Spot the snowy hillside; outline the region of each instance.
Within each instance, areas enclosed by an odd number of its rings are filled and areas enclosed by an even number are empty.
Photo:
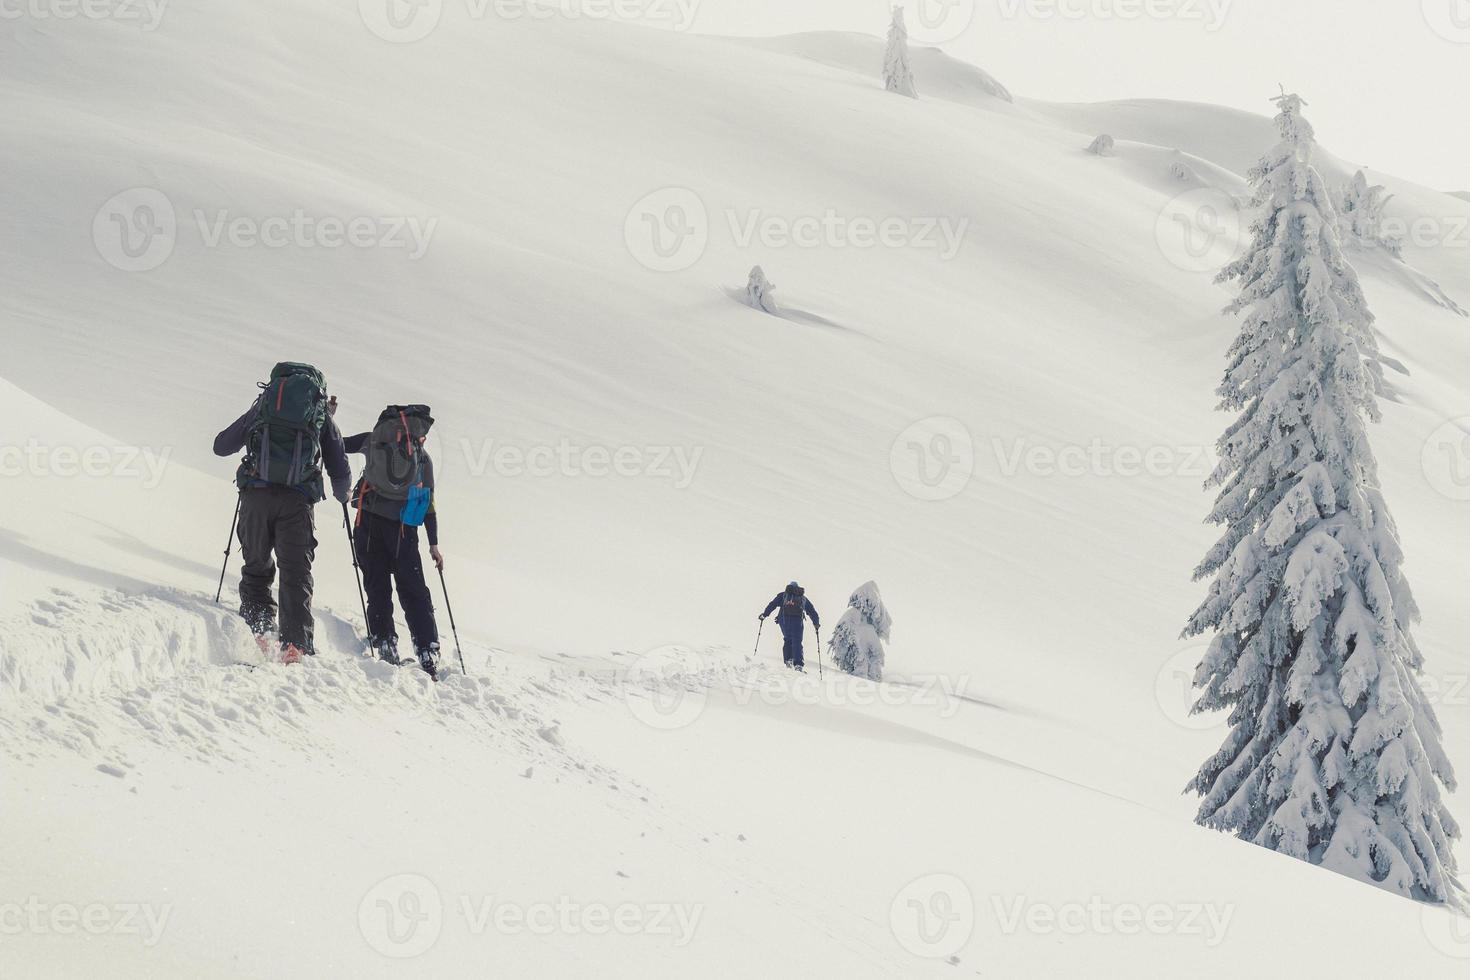
[[[7,274],[0,316],[0,436],[7,487],[0,519],[0,784],[10,844],[0,862],[0,976],[448,976],[983,976],[1234,977],[1249,972],[1304,976],[1461,976],[1470,957],[1469,923],[1195,826],[1182,788],[1221,738],[1219,719],[1188,718],[1187,682],[1203,646],[1176,639],[1203,592],[1188,576],[1214,538],[1202,483],[1225,418],[1212,395],[1235,329],[1212,273],[1237,251],[1246,170],[1274,139],[1266,117],[1180,102],[1045,105],[938,51],[916,50],[917,102],[881,91],[881,39],[843,34],[732,40],[575,18],[495,18],[446,4],[440,29],[411,44],[378,37],[348,0],[171,4],[154,31],[118,20],[0,20],[0,254]],[[336,505],[317,508],[319,656],[298,669],[264,664],[232,610],[237,561],[213,604],[233,502],[232,465],[209,451],[278,359],[321,366],[349,431],[365,430],[388,401],[433,404],[446,570],[469,671],[438,684],[360,657],[361,613]],[[1451,758],[1470,768],[1470,616],[1463,598],[1470,318],[1470,201],[1375,172],[1408,236],[1403,259],[1353,252],[1395,371],[1374,441],[1425,620],[1419,634]],[[781,673],[770,627],[754,662],[755,614],[794,577],[833,626],[853,588],[876,579],[895,622],[884,685]],[[752,265],[770,274],[784,318],[736,303]],[[1360,165],[1323,154],[1328,178],[1345,181]],[[1085,152],[1102,132],[1118,140],[1113,157]],[[1308,951],[1299,936],[1343,937]]]

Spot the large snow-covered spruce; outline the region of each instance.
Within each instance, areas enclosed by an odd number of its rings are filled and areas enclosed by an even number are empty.
[[[1419,613],[1404,574],[1397,532],[1380,487],[1365,423],[1380,418],[1375,395],[1381,384],[1373,322],[1355,272],[1343,257],[1328,189],[1312,163],[1315,138],[1299,96],[1276,98],[1281,141],[1250,173],[1261,215],[1248,253],[1220,274],[1241,291],[1226,312],[1243,316],[1242,328],[1228,355],[1220,408],[1241,413],[1219,442],[1220,464],[1208,483],[1221,491],[1209,519],[1227,530],[1196,571],[1196,580],[1214,576],[1207,598],[1189,622],[1185,635],[1215,634],[1196,676],[1199,711],[1229,710],[1230,731],[1221,750],[1205,762],[1189,787],[1203,796],[1198,822],[1409,897],[1439,902],[1460,900],[1452,843],[1460,831],[1443,803],[1440,785],[1455,788],[1453,770],[1441,747],[1441,727],[1416,677],[1424,661],[1411,632]]]
[[[917,91],[909,60],[908,37],[903,7],[894,7],[884,60],[884,83],[887,91],[917,99]]]
[[[870,581],[859,587],[850,597],[849,606],[837,624],[830,645],[834,660],[840,669],[849,674],[874,681],[881,681],[885,658],[883,643],[891,638],[892,618],[883,604],[877,583]]]

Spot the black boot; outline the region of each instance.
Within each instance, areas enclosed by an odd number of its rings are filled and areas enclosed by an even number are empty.
[[[396,649],[397,637],[389,637],[381,640],[370,638],[370,646],[373,652],[378,658],[395,666],[400,665],[401,661]]]
[[[424,647],[416,649],[416,655],[422,669],[436,681],[439,679],[438,671],[440,655],[440,647],[437,642],[433,642]]]

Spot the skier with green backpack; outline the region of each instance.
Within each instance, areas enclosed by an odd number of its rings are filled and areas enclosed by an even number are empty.
[[[440,645],[431,592],[426,584],[417,531],[422,526],[429,541],[431,557],[442,573],[444,558],[439,550],[433,461],[425,449],[425,441],[434,421],[427,405],[390,405],[382,412],[372,431],[348,437],[344,442],[347,452],[366,454],[364,471],[353,493],[353,506],[358,510],[352,538],[366,593],[369,642],[376,656],[390,663],[400,664],[393,601],[394,583],[411,635],[417,664],[432,677],[438,680]]]
[[[276,365],[251,407],[215,438],[214,452],[223,457],[246,451],[235,476],[239,492],[238,535],[244,564],[240,586],[240,612],[264,653],[279,619],[278,641],[282,662],[299,663],[303,655],[314,655],[312,607],[313,587],[312,568],[316,545],[313,507],[326,497],[323,469],[331,482],[333,496],[345,503],[350,487],[351,474],[340,433],[330,416],[330,405],[322,372],[307,364],[284,362]],[[280,570],[279,607],[270,593],[278,565]]]

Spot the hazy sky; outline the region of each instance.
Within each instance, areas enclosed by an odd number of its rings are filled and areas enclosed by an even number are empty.
[[[950,53],[984,67],[1018,95],[1055,101],[1093,101],[1145,97],[1211,102],[1271,115],[1270,99],[1280,82],[1306,96],[1321,143],[1347,160],[1445,190],[1470,189],[1470,0],[906,0],[907,18],[914,41],[935,40]],[[889,0],[699,0],[694,30],[704,33],[770,34],[827,29],[885,33]]]

